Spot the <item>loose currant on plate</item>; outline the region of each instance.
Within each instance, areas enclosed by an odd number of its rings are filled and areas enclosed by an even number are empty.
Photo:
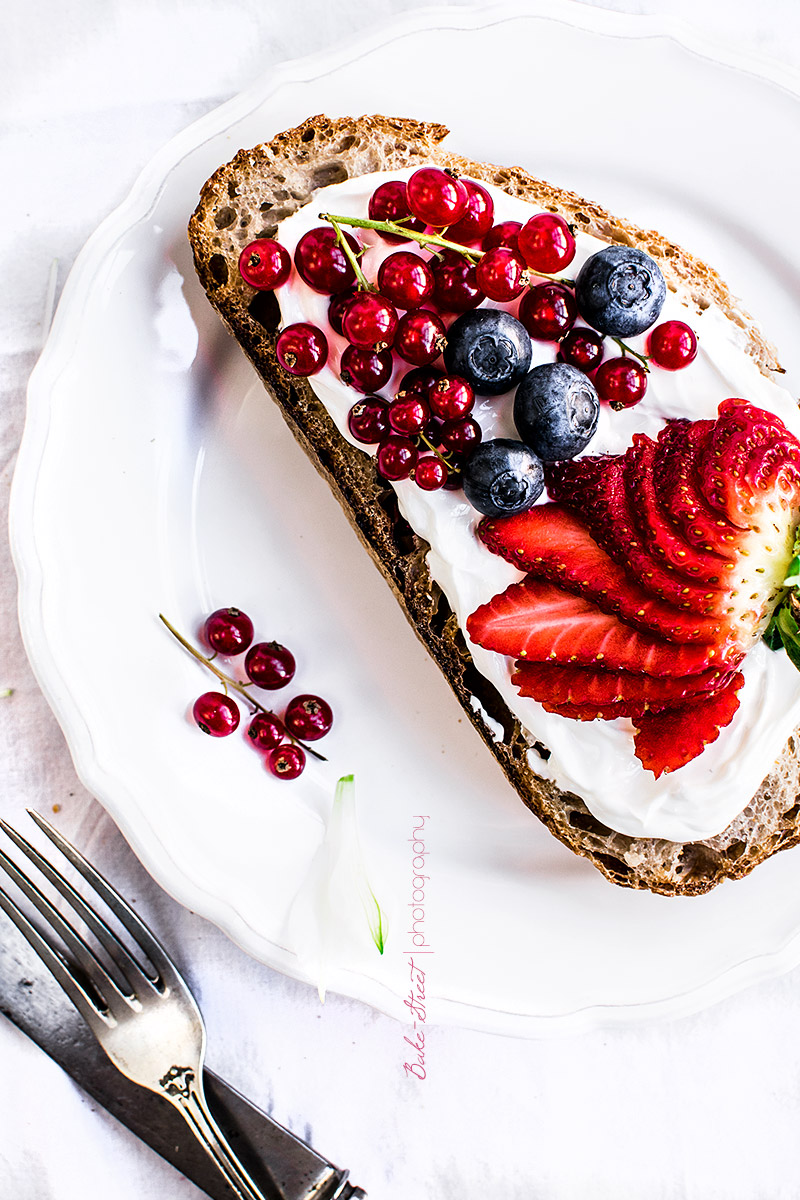
[[[203,627],[203,636],[206,643],[215,652],[229,656],[244,652],[251,644],[254,634],[253,622],[248,615],[235,607],[215,610],[206,620]]]
[[[230,735],[237,729],[240,719],[238,707],[227,695],[216,691],[202,693],[194,703],[192,711],[195,722],[203,732],[213,737],[222,737]]]

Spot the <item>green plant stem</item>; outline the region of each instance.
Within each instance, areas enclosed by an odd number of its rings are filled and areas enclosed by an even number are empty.
[[[645,371],[649,374],[649,360],[648,356],[636,351],[630,347],[621,339],[612,336],[612,340],[619,346],[625,356],[630,356],[639,359],[643,366]]]
[[[360,289],[365,291],[374,292],[377,290],[374,285],[370,284],[365,275],[352,248],[349,244],[341,229],[338,218],[328,217],[335,231],[338,242],[353,268]]]
[[[204,655],[182,636],[163,614],[159,614],[159,618],[175,638],[193,657],[204,665],[222,682],[226,689],[230,687],[238,693],[255,709],[269,716],[275,715],[257,700],[246,690],[249,685],[243,684],[229,676],[214,665],[210,658]],[[314,757],[321,761],[328,761],[325,757],[308,745],[292,735],[287,730],[287,736]]]

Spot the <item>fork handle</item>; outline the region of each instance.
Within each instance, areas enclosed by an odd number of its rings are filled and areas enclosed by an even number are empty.
[[[195,1080],[184,1091],[169,1098],[182,1115],[239,1200],[267,1200],[240,1162],[208,1109],[201,1083]],[[276,1189],[273,1195],[279,1195]]]

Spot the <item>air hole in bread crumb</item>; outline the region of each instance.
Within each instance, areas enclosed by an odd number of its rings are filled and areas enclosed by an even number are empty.
[[[731,861],[736,861],[743,854],[746,849],[746,842],[741,840],[734,842],[723,851],[724,857]]]
[[[391,521],[393,540],[400,555],[406,555],[414,553],[417,549],[417,542],[412,527],[400,513],[396,495],[393,490],[387,489],[379,495],[378,502]],[[402,567],[398,564],[399,570],[398,575],[402,580]]]
[[[591,814],[587,812],[572,810],[569,814],[569,823],[572,827],[582,831],[605,837],[611,833],[608,827],[598,820]]]
[[[314,139],[316,135],[315,127],[311,126],[302,132],[301,139],[304,142],[308,142]]]
[[[800,812],[800,804],[796,804],[790,809],[783,813],[783,819],[789,822],[794,822]]]
[[[220,254],[215,254],[210,258],[208,266],[213,279],[218,286],[222,286],[228,282],[228,268],[226,260],[224,256]]]
[[[312,174],[311,180],[313,188],[319,188],[343,182],[348,178],[348,172],[342,163],[338,162],[333,162],[324,165],[316,169]]]
[[[227,185],[227,189],[229,198],[233,199],[239,196],[237,183],[233,180],[229,180]]]
[[[630,867],[619,859],[611,855],[603,854],[597,854],[596,857],[598,861],[602,863],[611,874],[616,876],[627,877],[631,872]]]
[[[342,139],[337,146],[337,153],[343,153],[352,148],[356,142],[356,138],[355,135],[349,135]]]
[[[248,306],[248,311],[252,317],[268,331],[273,332],[277,330],[280,324],[281,318],[280,306],[273,291],[258,291],[255,295]]]
[[[214,222],[216,229],[221,230],[230,227],[236,219],[236,212],[233,208],[226,206],[218,211],[214,217]]]
[[[259,206],[259,210],[261,213],[265,213],[269,211],[274,207],[274,203],[271,201],[265,201]]]
[[[278,227],[277,224],[273,224],[264,228],[256,234],[256,240],[264,238],[272,238],[277,232]]]

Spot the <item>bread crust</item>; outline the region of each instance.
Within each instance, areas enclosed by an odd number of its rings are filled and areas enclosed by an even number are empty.
[[[582,230],[608,241],[639,246],[659,261],[669,289],[680,291],[699,312],[714,302],[741,328],[745,347],[767,377],[781,370],[775,351],[714,270],[660,234],[612,216],[600,206],[529,175],[521,168],[471,162],[444,149],[445,126],[377,115],[335,118],[319,115],[253,149],[242,150],[206,182],[188,228],[198,276],[210,300],[255,367],[294,434],[334,492],[356,532],[391,587],[413,627],[444,674],[466,714],[527,806],[574,852],[589,859],[612,883],[669,895],[697,895],[707,892],[724,879],[741,878],[776,851],[800,843],[800,765],[795,732],[747,808],[717,837],[686,844],[618,834],[593,817],[581,799],[536,774],[528,758],[549,758],[547,747],[531,745],[495,688],[477,671],[451,608],[425,564],[428,546],[401,517],[393,491],[377,475],[372,458],[343,440],[308,381],[288,375],[277,362],[274,345],[281,315],[274,295],[254,291],[241,278],[236,265],[242,248],[255,238],[273,236],[280,222],[310,200],[319,188],[376,170],[396,170],[425,161],[448,167],[559,213]]]

